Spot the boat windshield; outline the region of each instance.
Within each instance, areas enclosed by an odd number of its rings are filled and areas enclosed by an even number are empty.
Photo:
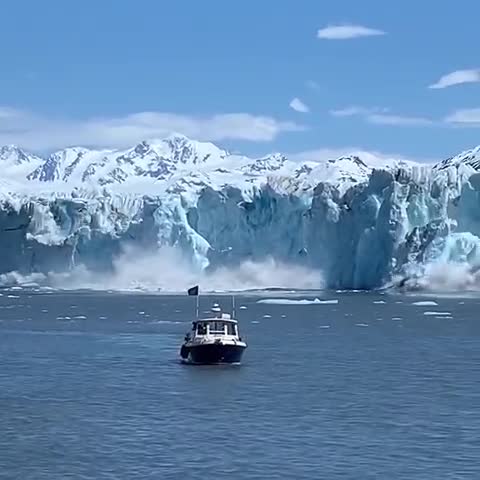
[[[209,333],[214,335],[216,334],[220,334],[224,335],[225,333],[226,322],[216,321],[214,322],[210,322],[209,325]]]
[[[236,324],[230,322],[214,321],[209,321],[207,322],[200,322],[196,324],[196,330],[195,334],[201,336],[209,334],[212,335],[226,335],[237,336],[237,328]],[[206,331],[208,326],[208,332]]]

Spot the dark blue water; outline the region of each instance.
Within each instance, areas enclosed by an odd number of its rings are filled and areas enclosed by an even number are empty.
[[[238,310],[241,331],[250,343],[241,367],[197,367],[182,365],[176,360],[180,344],[190,323],[194,305],[189,297],[67,293],[40,294],[6,290],[0,298],[0,478],[5,479],[343,479],[480,479],[480,299],[436,299],[438,306],[411,305],[422,298],[361,294],[332,294],[340,302],[335,305],[272,305],[255,303],[260,297],[236,298],[246,309]],[[214,299],[201,298],[206,309]],[[230,299],[217,297],[222,302],[228,305]]]

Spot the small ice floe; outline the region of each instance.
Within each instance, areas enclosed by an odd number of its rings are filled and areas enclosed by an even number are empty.
[[[8,290],[13,291],[19,291],[23,290],[23,288],[19,286],[13,286]]]
[[[177,309],[176,311],[175,309],[175,313],[181,313],[181,310]]]
[[[392,317],[392,320],[395,321],[399,321],[403,319],[402,317]]]
[[[460,305],[464,305],[465,303],[466,302],[462,301],[458,303]]]
[[[263,315],[263,318],[271,318],[271,315],[267,314]]]
[[[44,313],[48,313],[48,310],[46,309],[42,309],[41,312]]]
[[[7,298],[14,299],[19,299],[20,297],[21,296],[13,295],[7,295]]]
[[[386,302],[382,300],[378,300],[380,301],[374,301],[373,304],[386,304]]]
[[[98,316],[99,320],[105,320],[108,318],[105,316],[99,316],[99,318]]]
[[[60,320],[70,321],[71,319],[71,317],[69,316],[59,316],[55,319]]]
[[[418,301],[411,304],[414,306],[438,306],[438,303],[434,301]]]
[[[424,314],[422,315],[426,316],[445,317],[450,317],[452,316],[451,312],[446,312],[430,311],[426,311],[422,313]]]
[[[358,323],[354,325],[357,325],[355,326],[362,327],[368,327],[369,325],[365,323]]]
[[[268,298],[262,299],[256,302],[261,304],[280,305],[331,305],[339,303],[338,299],[321,300],[317,298],[313,300],[304,299],[298,300],[289,299],[281,298]]]
[[[259,324],[260,322],[256,320],[251,321],[252,324]]]
[[[399,304],[403,304],[403,302],[401,301],[397,301],[394,303]]]
[[[282,313],[281,318],[286,318],[286,316],[287,315],[283,314]]]
[[[78,315],[73,318],[81,320],[88,318],[84,315]]]
[[[243,305],[242,305],[238,308],[241,310],[246,310],[247,308],[247,306]]]
[[[138,312],[139,315],[145,315],[145,312],[143,311]]]
[[[330,327],[330,325],[320,325],[319,328],[322,329],[329,329]]]

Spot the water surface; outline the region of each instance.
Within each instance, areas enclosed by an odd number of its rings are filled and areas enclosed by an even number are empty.
[[[193,367],[178,363],[179,346],[192,319],[195,300],[186,296],[162,296],[106,293],[3,291],[0,301],[0,478],[11,479],[260,479],[480,479],[480,299],[415,297],[392,295],[334,293],[322,295],[322,299],[338,299],[338,303],[303,305],[260,304],[256,301],[272,294],[237,297],[237,318],[249,345],[241,367]],[[206,311],[214,300],[229,307],[229,297],[202,297],[201,309]],[[418,302],[435,301],[438,305],[413,305]]]

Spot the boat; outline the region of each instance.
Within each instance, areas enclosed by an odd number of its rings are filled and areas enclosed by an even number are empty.
[[[247,345],[245,341],[239,336],[238,323],[229,313],[223,313],[218,304],[214,304],[212,310],[212,314],[209,318],[198,319],[192,322],[192,329],[186,335],[180,351],[180,355],[183,361],[187,363],[208,365],[215,364],[239,364]]]

